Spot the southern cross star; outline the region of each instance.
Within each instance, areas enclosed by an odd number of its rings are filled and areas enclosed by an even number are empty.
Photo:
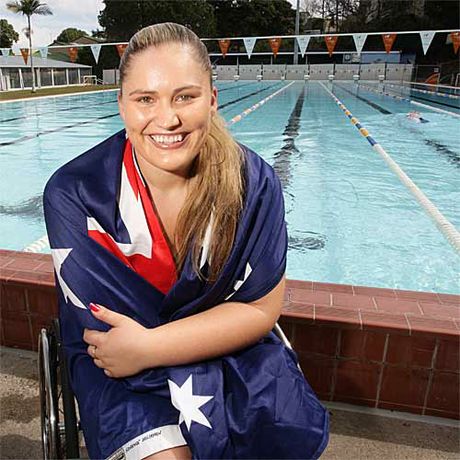
[[[192,376],[191,374],[184,384],[180,387],[175,383],[168,379],[168,383],[170,391],[172,403],[176,409],[180,411],[179,425],[184,420],[189,431],[192,421],[194,421],[207,427],[212,428],[210,423],[205,416],[199,409],[200,407],[213,398],[213,396],[207,396],[193,395],[192,390]]]

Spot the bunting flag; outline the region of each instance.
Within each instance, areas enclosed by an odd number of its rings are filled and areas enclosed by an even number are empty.
[[[29,53],[29,49],[27,48],[21,48],[20,51],[22,56],[25,63],[26,64],[27,64]]]
[[[297,36],[297,41],[299,48],[302,57],[304,57],[305,53],[309,43],[311,37],[309,36]]]
[[[360,55],[362,51],[364,44],[367,38],[367,34],[353,34],[353,37],[357,53]]]
[[[97,65],[99,57],[101,49],[101,45],[99,44],[94,44],[90,45],[91,50],[96,63]]]
[[[329,55],[329,57],[331,57],[335,48],[336,44],[338,40],[338,36],[324,36]]]
[[[39,51],[41,56],[43,59],[47,59],[48,51],[48,47],[42,47],[38,48]]]
[[[436,32],[432,31],[420,31],[420,36],[424,53],[425,55],[431,43]]]
[[[245,38],[243,39],[246,51],[248,55],[249,60],[250,59],[256,42],[256,38]]]
[[[453,45],[455,55],[457,53],[460,46],[460,32],[451,32],[450,35]]]
[[[268,40],[272,51],[276,59],[277,54],[278,54],[282,39],[280,38],[272,38]]]
[[[122,57],[124,52],[128,45],[129,44],[118,44],[116,45],[115,45],[120,58]]]
[[[391,50],[397,34],[393,33],[388,33],[390,34],[382,34],[382,37],[384,44],[386,52],[386,53],[390,53]]]
[[[230,46],[231,41],[227,39],[223,39],[218,41],[221,52],[224,58],[225,58],[227,53]]]
[[[68,47],[67,50],[70,60],[72,63],[75,62],[78,56],[78,48],[76,47]]]
[[[1,54],[4,56],[9,56],[10,50],[10,48],[0,48]]]

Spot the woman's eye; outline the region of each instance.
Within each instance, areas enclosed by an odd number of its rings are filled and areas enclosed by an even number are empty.
[[[149,96],[143,96],[136,100],[139,102],[140,102],[144,104],[148,104],[152,102],[153,101],[151,97]]]
[[[179,95],[178,97],[177,95],[176,101],[181,102],[186,102],[192,99],[192,96],[190,95]]]

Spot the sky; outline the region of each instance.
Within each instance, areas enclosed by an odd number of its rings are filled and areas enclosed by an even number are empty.
[[[100,27],[98,23],[97,17],[99,13],[104,7],[102,0],[40,0],[47,4],[53,12],[53,16],[42,16],[36,15],[32,16],[33,44],[34,47],[44,46],[48,45],[58,36],[60,32],[66,28],[72,27],[80,29],[90,33]],[[25,16],[9,12],[6,7],[7,0],[0,0],[0,18],[8,21],[20,35],[18,46],[28,46],[28,41],[25,36],[23,30],[27,25],[27,20]],[[295,6],[297,0],[287,0]]]

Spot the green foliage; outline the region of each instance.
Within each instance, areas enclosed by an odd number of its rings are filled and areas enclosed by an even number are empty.
[[[9,48],[12,46],[13,42],[17,42],[19,39],[19,34],[15,31],[13,27],[8,21],[4,19],[0,19],[0,48]]]
[[[29,17],[34,14],[43,15],[51,15],[52,13],[50,9],[46,4],[42,3],[38,0],[18,0],[6,3],[7,9],[13,12],[18,14],[20,13],[24,15]]]
[[[88,36],[88,33],[82,30],[74,28],[67,28],[62,31],[61,32],[56,39],[57,42],[64,43],[71,43],[78,39],[79,38]]]

